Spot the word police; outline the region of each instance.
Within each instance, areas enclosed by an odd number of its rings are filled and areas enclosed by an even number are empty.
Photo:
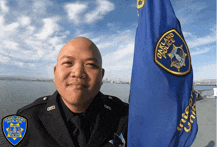
[[[173,40],[174,34],[173,33],[169,33],[169,34],[165,36],[159,45],[158,52],[157,53],[157,57],[161,59],[162,59],[162,57],[166,58],[166,55],[169,48],[175,41],[174,38]]]

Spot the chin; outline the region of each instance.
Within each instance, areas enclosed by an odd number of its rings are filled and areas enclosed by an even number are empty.
[[[66,97],[66,100],[70,103],[74,105],[81,104],[88,102],[92,99],[91,94],[90,97],[87,93],[87,96],[85,93],[77,92],[79,93],[70,94],[70,95]]]

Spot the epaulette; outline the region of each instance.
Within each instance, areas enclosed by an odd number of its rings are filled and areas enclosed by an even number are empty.
[[[118,98],[114,96],[106,95],[105,94],[104,102],[104,106],[106,109],[118,111],[128,111],[128,104],[124,102]]]
[[[35,106],[41,105],[46,103],[48,99],[50,96],[43,96],[45,97],[41,97],[37,99],[33,102],[23,107],[17,111],[17,115],[18,114],[24,111],[25,110],[27,110]]]

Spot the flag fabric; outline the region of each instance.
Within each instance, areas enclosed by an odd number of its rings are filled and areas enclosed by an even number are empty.
[[[129,114],[128,133],[128,147],[187,147],[192,144],[198,131],[195,102],[195,95],[193,89],[193,73],[189,51],[181,30],[180,24],[174,13],[170,0],[137,0],[138,18],[138,26],[136,32],[134,56],[131,81]]]

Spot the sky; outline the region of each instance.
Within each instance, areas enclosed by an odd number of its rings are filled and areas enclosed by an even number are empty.
[[[65,43],[71,39],[79,36],[83,36],[92,40],[99,48],[103,58],[103,67],[105,71],[104,79],[106,79],[130,81],[133,59],[135,35],[136,31],[138,16],[137,18],[136,0],[55,0],[0,0],[0,75],[14,75],[36,77],[54,78],[53,68],[56,63],[58,53]],[[194,80],[211,79],[216,79],[217,57],[216,53],[217,47],[216,42],[216,0],[171,0],[175,13],[181,24],[182,30],[190,51],[194,76]]]

